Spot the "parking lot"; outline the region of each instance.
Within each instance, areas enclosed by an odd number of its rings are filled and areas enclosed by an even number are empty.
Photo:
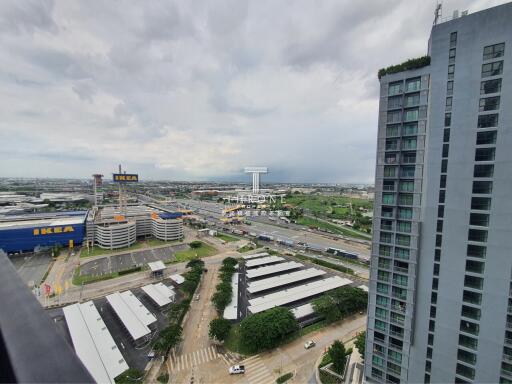
[[[31,285],[39,285],[42,279],[46,273],[52,261],[52,259],[49,251],[43,251],[45,252],[31,253],[27,253],[19,255],[14,255],[9,257],[19,275],[26,284]]]
[[[129,269],[134,267],[146,265],[148,262],[152,262],[160,260],[164,262],[173,261],[175,258],[175,253],[181,250],[188,249],[187,243],[158,248],[145,250],[140,250],[132,252],[99,258],[91,261],[87,261],[82,264],[80,268],[80,275],[100,276]]]
[[[157,319],[156,328],[158,330],[152,332],[150,340],[141,347],[136,347],[127,332],[111,307],[108,303],[105,297],[93,300],[94,303],[113,338],[130,368],[144,370],[149,361],[148,354],[151,350],[151,342],[158,336],[159,330],[163,329],[168,323],[165,312],[161,311],[140,288],[130,289],[133,293],[142,303]],[[47,310],[50,316],[54,321],[58,331],[72,347],[72,341],[67,327],[62,308],[56,308]],[[177,292],[176,300],[178,301],[182,298],[176,286],[174,291]],[[163,281],[168,287],[173,285],[170,281]]]

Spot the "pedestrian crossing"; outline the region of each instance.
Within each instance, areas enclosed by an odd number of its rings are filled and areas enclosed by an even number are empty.
[[[175,350],[172,350],[168,360],[169,368],[171,372],[175,372],[192,369],[194,367],[214,360],[220,358],[229,366],[236,364],[237,360],[236,357],[228,353],[226,354],[217,351],[214,345],[205,348],[185,354],[177,354]]]
[[[246,359],[238,364],[245,366],[245,378],[249,384],[268,384],[275,383],[275,379],[271,373],[260,358],[259,355],[255,355]]]

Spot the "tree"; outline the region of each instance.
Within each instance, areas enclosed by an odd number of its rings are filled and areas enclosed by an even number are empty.
[[[202,269],[204,266],[204,261],[200,259],[191,259],[186,265],[187,268],[198,269]]]
[[[224,341],[227,337],[231,328],[231,324],[228,319],[218,318],[212,320],[209,325],[209,336],[211,339],[215,339],[219,341]]]
[[[153,349],[158,352],[162,353],[166,356],[170,349],[176,345],[181,341],[182,327],[177,324],[171,324],[165,328],[161,331],[159,336],[153,344]]]
[[[330,347],[328,351],[330,357],[333,364],[332,367],[335,372],[339,374],[342,374],[345,367],[346,357],[346,351],[344,345],[337,339]]]
[[[280,307],[276,307],[266,311],[251,315],[245,318],[240,324],[240,339],[242,344],[251,352],[256,352],[260,350],[275,348],[278,345],[287,337],[292,333],[298,330],[298,323],[291,311],[287,308]]]
[[[233,267],[238,264],[238,262],[235,258],[231,257],[227,257],[222,261],[223,267],[230,268],[228,267]]]
[[[219,313],[223,312],[226,306],[231,302],[232,297],[231,286],[229,290],[218,290],[212,295],[212,299],[211,300],[213,303],[216,309]]]
[[[141,371],[136,369],[130,368],[119,375],[114,379],[116,384],[131,384],[142,383],[143,375],[144,377],[144,372]]]
[[[366,332],[365,331],[358,333],[358,334],[355,341],[354,340],[354,344],[363,358],[364,358],[365,348],[365,344]]]
[[[327,323],[331,323],[341,319],[342,315],[336,303],[332,297],[328,295],[324,295],[312,301],[313,308],[315,313],[325,318]]]
[[[191,248],[196,249],[202,247],[203,243],[200,241],[192,241],[189,245]]]

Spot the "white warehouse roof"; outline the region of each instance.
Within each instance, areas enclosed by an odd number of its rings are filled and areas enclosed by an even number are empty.
[[[308,279],[324,275],[327,272],[314,268],[308,268],[310,269],[301,270],[264,279],[259,280],[249,283],[247,291],[252,294],[269,289],[289,284]]]
[[[262,257],[270,255],[266,252],[262,252],[264,253],[259,253],[247,255],[242,256],[242,257],[244,260],[248,260],[261,257]]]
[[[166,268],[165,264],[160,260],[153,262],[149,262],[148,265],[153,273],[154,272],[165,270]]]
[[[107,300],[131,336],[134,341],[139,339],[151,333],[151,331],[145,323],[141,321],[134,311],[124,300],[122,296],[119,292],[116,292],[107,296],[106,295]]]
[[[293,308],[292,307],[291,311],[294,315],[296,319],[300,319],[312,314],[316,313],[315,312],[311,303],[307,303],[307,304]]]
[[[247,268],[251,268],[263,265],[275,263],[285,260],[284,259],[283,257],[275,256],[269,256],[267,257],[266,257],[250,260],[246,262],[246,266]]]
[[[130,308],[135,315],[141,322],[147,326],[152,324],[157,321],[156,317],[152,314],[150,312],[140,301],[129,289],[128,291],[122,292],[121,296],[124,301]]]
[[[264,311],[268,309],[297,301],[352,283],[351,280],[335,276],[329,278],[309,283],[296,287],[284,290],[264,296],[249,300],[250,305],[248,308],[252,314]]]
[[[286,262],[259,268],[254,269],[246,271],[247,278],[251,279],[254,278],[285,271],[299,268],[303,266],[303,264],[296,262],[292,261],[290,262]]]
[[[156,284],[152,284],[148,285],[142,287],[142,290],[160,307],[164,306],[171,303],[173,299],[175,294],[173,290],[161,283]]]
[[[75,304],[64,307],[63,311],[76,353],[93,378],[98,383],[114,383],[114,378],[129,368],[120,351],[92,301],[81,304]]]
[[[170,276],[171,280],[172,280],[178,284],[178,285],[183,283],[185,281],[184,277],[179,274],[175,274]]]
[[[240,275],[237,273],[233,273],[232,278],[232,291],[231,302],[225,307],[223,315],[224,318],[230,320],[235,320],[237,319],[237,315],[238,293],[239,289],[238,285],[239,281],[238,276]]]

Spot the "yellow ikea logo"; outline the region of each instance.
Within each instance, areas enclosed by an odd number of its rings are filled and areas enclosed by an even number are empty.
[[[136,175],[114,174],[114,181],[129,181],[134,182],[138,181],[138,176]]]
[[[33,230],[33,235],[43,235],[56,234],[74,232],[74,228],[71,226],[65,226],[63,227],[53,227],[41,228],[37,228]]]

